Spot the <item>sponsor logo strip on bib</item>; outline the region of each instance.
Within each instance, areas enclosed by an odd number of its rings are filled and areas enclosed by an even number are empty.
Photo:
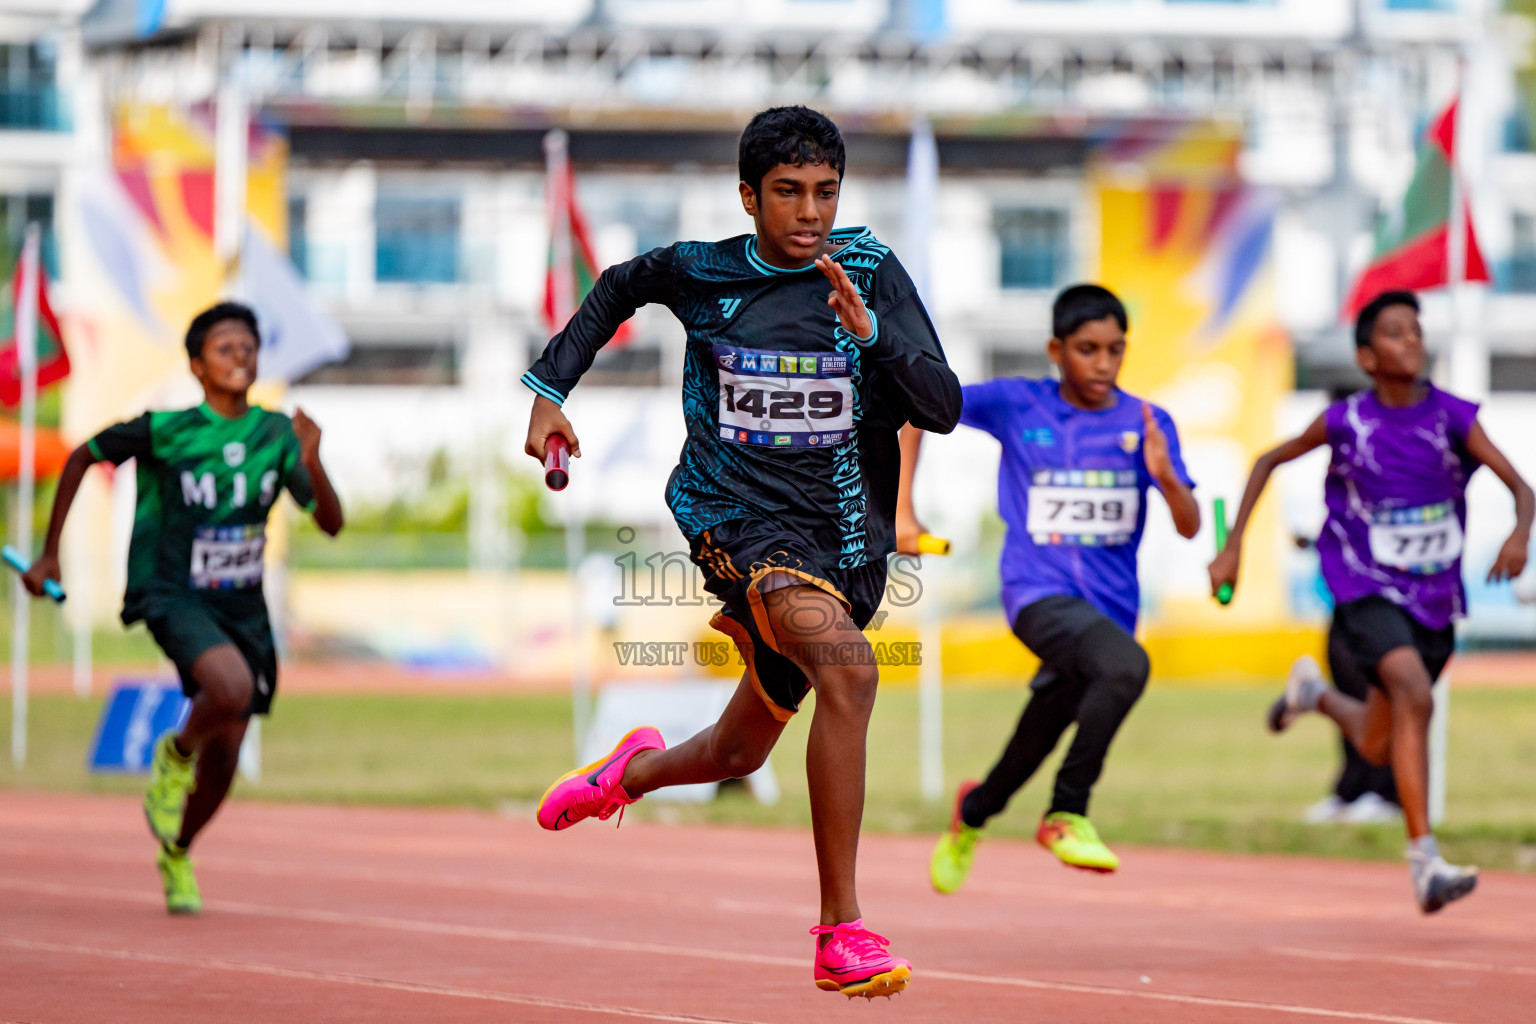
[[[1369,526],[1369,541],[1372,558],[1378,565],[1417,574],[1434,574],[1451,568],[1462,555],[1463,533],[1453,502],[1447,501],[1435,505],[1404,509],[1379,510]]]
[[[719,384],[718,418],[720,438],[735,443],[778,448],[819,447],[838,444],[846,440],[853,427],[853,400],[850,355],[838,352],[803,353],[752,350],[717,344],[713,349]]]
[[[259,586],[262,582],[265,539],[264,524],[225,527],[207,526],[198,527],[194,535],[191,555],[190,584],[193,589],[227,589]]]
[[[1140,492],[1135,471],[1095,470],[1041,470],[1036,472],[1028,492],[1027,530],[1037,545],[1109,546],[1127,543],[1133,539],[1140,511]]]

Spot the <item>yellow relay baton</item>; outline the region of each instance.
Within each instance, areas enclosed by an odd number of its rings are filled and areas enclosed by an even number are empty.
[[[951,544],[949,540],[925,532],[919,535],[917,546],[918,554],[950,555],[951,551]]]

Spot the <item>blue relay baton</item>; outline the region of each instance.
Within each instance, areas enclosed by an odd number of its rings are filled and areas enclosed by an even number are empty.
[[[0,558],[19,574],[24,574],[31,568],[31,562],[12,545],[4,545],[0,550]],[[66,597],[65,591],[57,581],[52,579],[46,579],[43,584],[45,593],[57,603],[63,603]]]

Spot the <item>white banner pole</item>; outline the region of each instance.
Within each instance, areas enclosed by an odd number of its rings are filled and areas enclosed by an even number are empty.
[[[33,554],[32,522],[35,487],[35,432],[37,385],[37,364],[36,341],[40,271],[40,231],[35,223],[27,227],[20,265],[20,293],[17,300],[14,321],[22,390],[18,489],[14,544],[29,559]],[[19,767],[25,764],[27,753],[28,678],[31,599],[18,575],[12,581],[14,616],[12,644],[12,674],[13,708],[11,750],[13,763]]]

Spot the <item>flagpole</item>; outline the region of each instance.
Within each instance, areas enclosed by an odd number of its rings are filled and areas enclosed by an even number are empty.
[[[1463,113],[1474,108],[1467,103],[1467,62],[1464,55],[1459,61],[1450,160],[1450,213],[1447,242],[1447,280],[1452,312],[1451,347],[1446,358],[1449,385],[1465,397],[1480,401],[1486,397],[1488,374],[1486,345],[1481,334],[1480,319],[1470,307],[1474,299],[1467,280],[1469,223],[1468,192],[1462,181],[1463,155],[1466,151]],[[1452,676],[1448,669],[1442,675],[1433,704],[1428,739],[1429,752],[1428,813],[1432,825],[1439,826],[1445,819],[1448,770],[1448,715]]]
[[[15,320],[17,350],[22,389],[18,488],[14,542],[29,558],[32,554],[32,524],[35,484],[35,435],[37,380],[36,336],[38,311],[40,230],[35,223],[27,226],[21,258]],[[12,761],[18,767],[25,764],[27,752],[28,677],[31,597],[16,575],[12,580],[14,620],[12,639],[12,676],[13,708],[11,746]]]
[[[551,247],[552,330],[561,331],[575,311],[575,289],[571,225],[572,183],[568,153],[568,135],[556,128],[545,135],[543,145],[546,158],[546,196],[548,207]],[[573,493],[563,495],[565,513],[563,521],[567,568],[572,594],[570,615],[573,737],[578,764],[584,756],[592,684],[590,659],[587,650],[585,597],[580,569],[584,559],[585,521]]]

